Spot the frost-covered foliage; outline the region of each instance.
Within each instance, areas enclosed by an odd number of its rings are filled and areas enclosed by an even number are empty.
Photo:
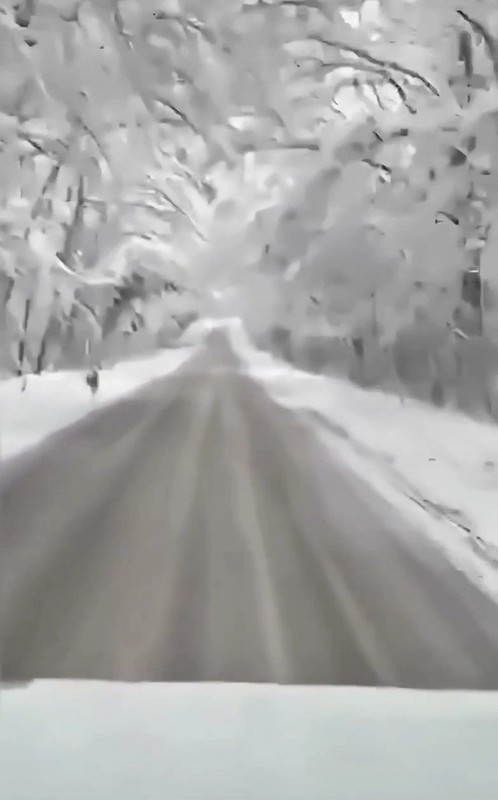
[[[318,370],[333,365],[360,382],[394,385],[441,403],[454,396],[462,406],[493,408],[493,378],[498,331],[497,284],[494,267],[497,240],[498,6],[494,0],[85,0],[1,0],[0,7],[1,266],[0,281],[9,353],[2,356],[3,369],[24,371],[109,357],[172,342],[188,321],[201,314],[240,314],[257,339]]]

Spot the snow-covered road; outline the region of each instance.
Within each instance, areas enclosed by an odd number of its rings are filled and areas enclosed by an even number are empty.
[[[305,415],[279,406],[248,372],[225,336],[219,335],[169,376],[150,383],[135,394],[99,410],[52,438],[36,453],[28,452],[4,467],[2,482],[3,526],[0,536],[1,636],[4,678],[61,677],[127,680],[231,681],[498,689],[498,616],[495,605],[397,510],[354,472],[340,454],[326,447]]]

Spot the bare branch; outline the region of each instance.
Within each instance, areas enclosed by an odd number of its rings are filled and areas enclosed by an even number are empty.
[[[378,169],[390,175],[392,174],[392,169],[386,165],[380,162],[377,162],[370,158],[364,158],[361,162],[373,168]]]
[[[271,142],[259,145],[250,144],[246,144],[241,148],[241,152],[245,153],[273,151],[298,150],[313,152],[316,152],[320,150],[320,145],[314,140],[303,141],[285,142]]]
[[[24,364],[26,349],[27,332],[31,308],[31,298],[28,298],[25,302],[25,306],[22,327],[22,334],[18,344],[18,375],[22,375],[24,371]]]
[[[31,212],[31,219],[35,220],[41,211],[43,199],[47,191],[56,181],[62,165],[61,163],[56,163],[52,168],[42,187],[40,194],[33,205]],[[25,237],[28,236],[30,228],[28,227],[25,232]]]
[[[97,148],[107,165],[111,168],[111,164],[103,146],[96,135],[88,126],[84,121],[81,116],[73,114],[73,118],[75,123],[79,125],[91,139],[95,144]]]
[[[458,9],[457,14],[463,18],[472,28],[473,30],[483,38],[489,56],[492,62],[495,77],[498,81],[498,44],[496,40],[482,23],[469,16],[467,13],[462,10]]]
[[[150,203],[142,201],[135,201],[137,202],[131,201],[124,201],[124,204],[132,208],[140,208],[149,211],[159,217],[165,221],[167,221],[167,213],[172,214],[173,212],[168,212]]]
[[[154,13],[154,19],[166,21],[176,22],[185,30],[192,30],[202,35],[209,43],[214,43],[214,39],[209,29],[208,29],[200,22],[194,18],[188,17],[184,17],[180,15],[171,14],[167,12],[158,11]]]
[[[157,193],[161,197],[167,202],[179,213],[188,220],[194,230],[199,237],[204,241],[206,241],[204,236],[200,230],[197,227],[192,219],[164,190],[157,186],[157,184],[151,182],[149,185],[153,192]]]
[[[265,2],[265,0],[258,0],[258,2],[248,5],[244,5],[243,9],[244,13],[249,13],[256,10],[268,8],[278,8],[288,6],[292,6],[298,8],[308,8],[313,9],[319,12],[328,19],[330,19],[330,13],[327,13],[327,2],[324,3],[319,0],[279,0],[279,2]]]
[[[193,132],[198,133],[198,131],[195,126],[188,118],[185,113],[181,111],[178,107],[174,105],[168,100],[162,98],[156,94],[153,98],[164,107],[169,109],[179,117],[182,122],[190,128]],[[164,119],[160,122],[175,124],[175,120],[166,120]]]
[[[406,91],[399,82],[392,75],[389,70],[378,65],[370,64],[360,64],[356,61],[348,61],[340,60],[329,62],[323,62],[319,59],[312,59],[320,61],[320,69],[330,72],[336,69],[352,69],[358,72],[368,72],[381,75],[396,91],[400,99],[411,114],[416,114],[416,109],[409,103]],[[372,88],[376,91],[372,83]]]
[[[394,61],[380,59],[372,55],[366,50],[352,46],[340,41],[330,40],[317,36],[309,37],[323,45],[333,47],[361,58],[370,63],[383,68],[385,70],[394,70],[422,83],[432,94],[439,97],[439,92],[435,86],[427,79],[419,73]]]
[[[35,10],[35,5],[34,0],[24,0],[20,2],[15,12],[15,21],[18,26],[24,28],[28,27]]]
[[[133,46],[131,38],[125,31],[124,21],[119,7],[119,0],[112,0],[113,12],[114,20],[118,33],[125,43],[128,48],[133,51]]]
[[[416,109],[409,103],[406,92],[399,82],[398,82],[391,76],[386,75],[387,81],[396,91],[400,99],[411,114],[416,114]]]
[[[376,82],[373,80],[367,81],[364,85],[369,87],[372,91],[375,97],[378,107],[385,111],[385,107],[381,97],[380,96]]]
[[[84,202],[84,181],[81,175],[78,182],[77,197],[72,220],[67,226],[64,244],[59,257],[63,263],[70,267],[72,266],[74,258],[75,244],[75,240],[83,220]]]
[[[459,226],[460,222],[457,216],[449,212],[443,211],[445,210],[440,210],[439,212],[438,210],[438,215],[442,216],[449,220],[450,222],[456,226]],[[441,221],[436,218],[436,223],[440,222]]]
[[[48,157],[53,157],[53,155],[46,151],[43,147],[29,137],[29,136],[19,133],[19,138],[24,141],[40,154],[44,155]]]

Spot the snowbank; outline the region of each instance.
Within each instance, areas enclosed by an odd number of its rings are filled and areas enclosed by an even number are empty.
[[[362,478],[375,485],[378,491],[395,504],[439,544],[454,563],[498,597],[498,426],[473,419],[457,412],[433,407],[412,399],[404,399],[377,391],[364,390],[340,379],[317,376],[268,364],[255,371],[275,398],[288,407],[302,410],[321,427],[321,434],[337,455],[341,455]]]
[[[111,402],[150,380],[175,369],[188,358],[192,349],[184,348],[162,351],[153,356],[120,363],[109,369],[104,369],[99,372],[100,383],[98,393],[93,397],[85,381],[86,372],[74,371],[64,371],[28,376],[24,392],[22,378],[10,378],[0,383],[0,441],[2,458],[8,457],[36,444],[48,435],[80,418],[98,406]]]

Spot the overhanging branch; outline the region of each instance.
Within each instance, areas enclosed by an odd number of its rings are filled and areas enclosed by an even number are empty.
[[[362,48],[354,47],[343,42],[325,39],[318,36],[309,37],[322,45],[333,47],[356,56],[366,61],[371,64],[381,67],[385,70],[393,70],[420,82],[424,86],[435,96],[439,96],[439,91],[431,82],[418,72],[402,65],[395,61],[380,59],[372,55],[366,50]]]
[[[471,17],[465,12],[462,10],[458,9],[457,14],[463,18],[471,27],[474,31],[482,37],[493,66],[493,71],[496,79],[498,80],[498,44],[496,40],[482,23]]]

